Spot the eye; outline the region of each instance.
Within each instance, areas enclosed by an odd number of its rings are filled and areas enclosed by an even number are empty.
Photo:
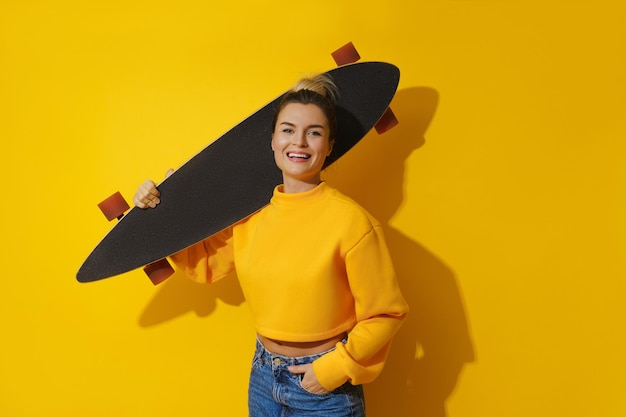
[[[293,133],[293,129],[286,127],[282,129],[281,132],[286,133]]]
[[[316,136],[322,136],[322,132],[318,131],[309,131],[309,135]]]

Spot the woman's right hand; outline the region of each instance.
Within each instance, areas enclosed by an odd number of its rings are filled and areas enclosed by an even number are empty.
[[[155,183],[151,180],[145,180],[138,188],[133,198],[133,201],[136,206],[143,209],[150,207],[151,208],[155,208],[160,202],[160,193]],[[175,170],[169,169],[166,174],[166,178],[170,176]]]
[[[147,180],[139,186],[134,196],[133,201],[136,206],[143,209],[150,207],[151,208],[155,208],[160,202],[160,193],[155,184],[152,180]]]

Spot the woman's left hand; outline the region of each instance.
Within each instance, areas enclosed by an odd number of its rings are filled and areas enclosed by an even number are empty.
[[[301,365],[289,366],[288,369],[291,373],[296,374],[303,375],[301,381],[301,387],[313,394],[325,394],[329,392],[319,383],[316,377],[311,364]]]

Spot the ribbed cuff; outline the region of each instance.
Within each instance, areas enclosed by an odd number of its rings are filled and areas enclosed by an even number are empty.
[[[317,378],[319,383],[328,391],[332,391],[345,383],[349,378],[347,373],[345,370],[341,352],[344,346],[342,342],[337,342],[336,349],[315,360],[312,364],[315,375]]]

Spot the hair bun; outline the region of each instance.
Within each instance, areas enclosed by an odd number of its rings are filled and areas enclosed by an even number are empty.
[[[292,91],[309,90],[321,95],[325,97],[333,103],[335,103],[338,96],[337,88],[334,82],[330,76],[326,74],[319,74],[314,76],[301,79],[294,87]]]

